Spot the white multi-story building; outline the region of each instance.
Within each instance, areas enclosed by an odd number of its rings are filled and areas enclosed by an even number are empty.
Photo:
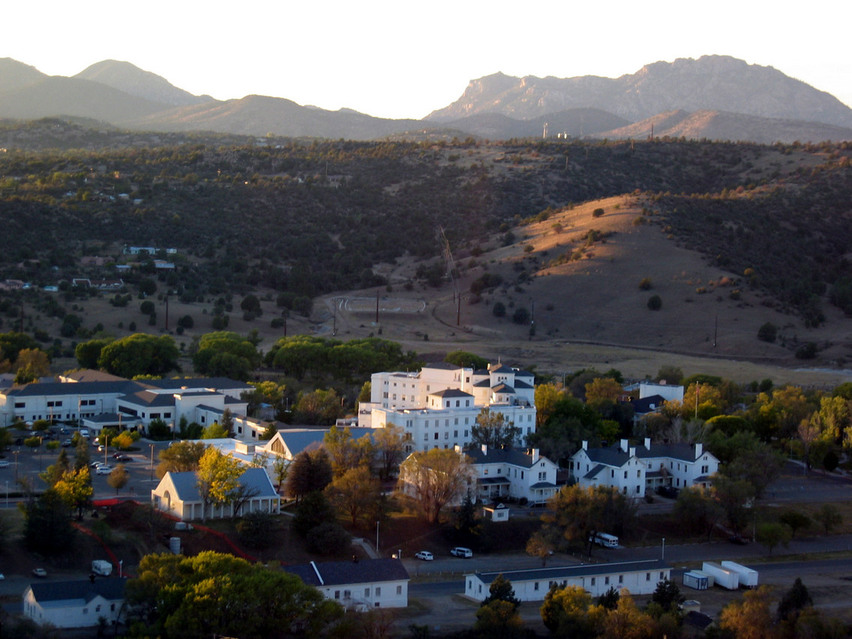
[[[500,503],[504,498],[523,499],[532,504],[543,504],[558,492],[557,478],[558,466],[547,458],[540,455],[539,449],[531,449],[529,453],[516,449],[490,449],[485,445],[466,451],[476,478],[476,499],[488,503]]]
[[[660,486],[670,486],[680,488],[696,486],[709,487],[712,482],[712,476],[718,471],[719,461],[712,453],[704,450],[702,443],[688,444],[652,444],[651,438],[645,438],[642,446],[630,446],[627,439],[622,439],[617,446],[602,448],[588,448],[588,442],[583,441],[581,448],[571,457],[570,470],[577,482],[583,487],[606,486],[614,488],[626,496],[640,498]]]
[[[380,428],[392,423],[405,429],[408,441],[408,452],[433,448],[445,448],[464,447],[471,442],[471,433],[477,417],[484,407],[501,414],[507,422],[520,429],[519,445],[535,430],[536,414],[534,395],[534,377],[532,373],[502,365],[491,366],[487,369],[476,370],[443,363],[429,365],[417,372],[384,372],[373,374],[371,380],[371,401],[359,406],[359,426]]]

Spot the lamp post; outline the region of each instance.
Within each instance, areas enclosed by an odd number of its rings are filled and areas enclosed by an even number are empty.
[[[13,453],[15,457],[15,481],[17,485],[18,479],[18,457],[20,453],[20,450],[15,450]]]
[[[377,554],[380,554],[379,549],[379,521],[376,521],[376,550]]]
[[[152,443],[153,444],[149,444],[151,453],[150,460],[150,481],[153,481],[153,462],[154,444]]]

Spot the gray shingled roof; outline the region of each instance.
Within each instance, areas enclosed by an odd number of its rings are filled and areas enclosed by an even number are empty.
[[[637,457],[641,459],[665,457],[680,460],[692,462],[696,460],[694,445],[685,443],[673,444],[654,444],[652,441],[650,450],[643,445],[636,448]],[[703,449],[702,454],[709,451]]]
[[[146,407],[173,407],[175,404],[175,399],[172,394],[162,393],[156,393],[149,390],[143,390],[125,396],[119,399],[124,402]]]
[[[146,380],[146,383],[155,388],[180,390],[182,388],[204,388],[208,389],[212,388],[224,392],[231,390],[241,390],[252,389],[248,383],[223,377],[210,377],[208,378],[175,378],[155,380]]]
[[[62,383],[58,382],[36,383],[11,388],[5,391],[6,396],[26,397],[31,396],[80,395],[91,395],[112,393],[119,394],[129,394],[145,389],[145,385],[140,383],[128,380],[120,381],[102,381]]]
[[[501,382],[492,388],[493,392],[497,393],[514,394],[515,392],[514,388],[505,383]]]
[[[592,448],[585,450],[591,461],[602,464],[619,468],[625,464],[629,459],[629,455],[622,451],[617,445],[609,448]]]
[[[90,601],[99,595],[108,600],[120,600],[124,598],[126,580],[119,578],[110,578],[106,579],[96,579],[93,584],[90,580],[59,581],[53,582],[49,581],[35,582],[29,585],[35,598],[41,604],[53,601],[77,600]]]
[[[315,587],[377,582],[407,580],[411,578],[400,559],[380,559],[364,559],[357,561],[316,562],[289,566],[285,566],[284,570],[300,577],[304,583]]]
[[[603,464],[598,464],[592,468],[584,477],[584,479],[590,480],[596,477],[605,467]]]
[[[514,448],[504,449],[488,449],[487,454],[482,452],[481,448],[476,447],[465,451],[465,454],[471,459],[473,464],[507,463],[521,467],[530,468],[533,464],[533,460],[532,456]]]
[[[318,428],[316,429],[282,429],[278,431],[282,440],[290,451],[293,457],[312,445],[316,447],[323,445],[324,436],[330,430],[327,428]],[[372,438],[378,429],[362,427],[347,427],[353,440],[357,440],[366,435]]]

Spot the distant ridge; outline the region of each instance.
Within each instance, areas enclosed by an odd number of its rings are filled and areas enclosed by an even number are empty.
[[[286,98],[252,95],[237,100],[219,101],[207,96],[195,96],[159,76],[122,61],[106,60],[93,65],[73,77],[47,76],[35,68],[9,58],[0,59],[0,118],[27,120],[56,117],[90,120],[125,129],[158,132],[206,132],[244,135],[367,140],[388,138],[422,140],[471,136],[488,139],[540,138],[637,137],[649,135],[652,123],[655,135],[767,143],[800,141],[849,140],[852,127],[852,110],[834,97],[771,68],[754,65],[726,56],[706,56],[647,65],[635,73],[615,79],[587,76],[566,79],[529,77],[517,78],[498,73],[471,81],[460,99],[422,120],[377,118],[346,108],[335,111],[300,105]]]
[[[755,65],[727,56],[704,56],[698,59],[678,59],[673,62],[658,62],[645,66],[634,74],[614,79],[586,76],[563,79],[551,77],[541,78],[533,76],[518,78],[497,74],[471,81],[461,98],[452,104],[427,116],[426,120],[444,122],[480,113],[498,113],[520,119],[528,119],[572,108],[595,108],[605,110],[633,122],[674,110],[696,111],[709,110],[733,112],[762,117],[821,122],[838,126],[852,127],[852,110],[833,96],[787,76],[774,68]]]

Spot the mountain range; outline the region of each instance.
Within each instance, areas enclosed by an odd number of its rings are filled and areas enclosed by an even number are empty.
[[[606,138],[645,138],[649,135],[765,143],[803,141],[852,140],[852,110],[834,97],[770,67],[753,65],[725,55],[652,63],[633,73],[614,79],[591,76],[568,78],[513,77],[498,73],[471,81],[459,100],[418,120],[377,118],[348,109],[332,111],[301,105],[284,98],[252,95],[236,100],[218,101],[209,96],[195,96],[127,62],[108,60],[96,63],[73,77],[49,76],[28,65],[9,58],[0,59],[0,118],[30,120],[48,117],[84,118],[124,129],[169,132],[209,131],[229,134],[364,140],[403,136],[412,139],[445,138],[473,136],[496,140],[537,137]]]

